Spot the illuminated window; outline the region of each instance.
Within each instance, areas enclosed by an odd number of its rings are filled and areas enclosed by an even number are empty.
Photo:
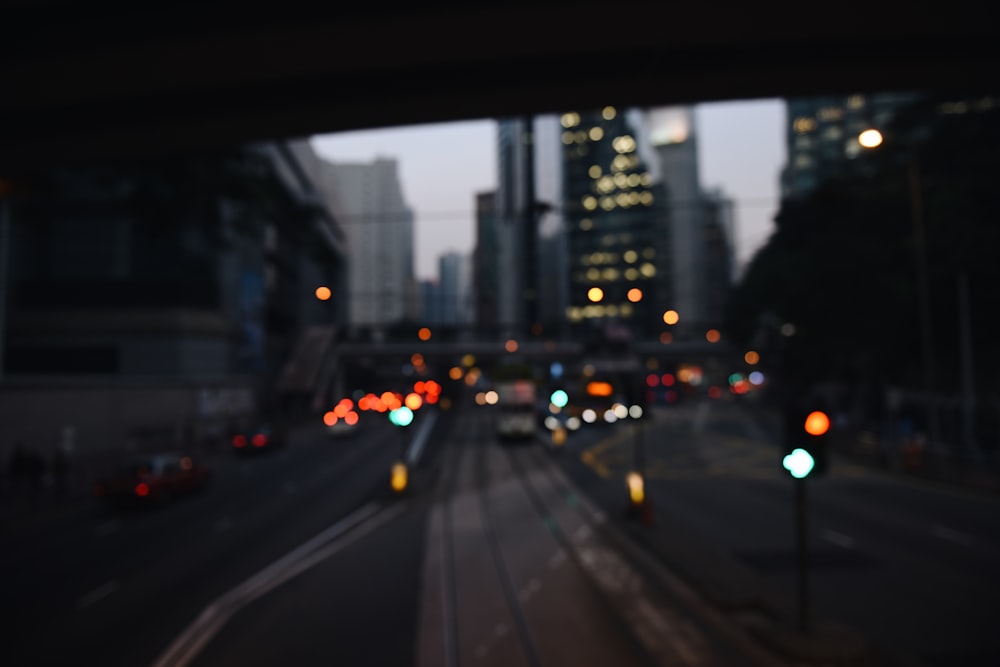
[[[589,168],[588,173],[591,178],[596,179],[600,178],[602,175],[602,171],[601,167],[597,165],[594,165]]]
[[[844,113],[842,108],[838,107],[825,107],[827,108],[820,109],[817,115],[819,119],[825,122],[830,122],[840,120],[843,118]]]
[[[625,272],[625,276],[627,280],[632,281],[638,280],[640,276],[638,269],[634,268],[628,268]]]
[[[638,253],[634,250],[627,250],[623,255],[624,261],[628,263],[635,263],[638,259]]]
[[[606,120],[613,120],[616,116],[616,109],[611,106],[606,106],[602,111],[602,117]]]
[[[620,274],[618,270],[613,268],[608,268],[603,271],[601,275],[605,281],[613,281],[618,280]]]
[[[580,229],[584,231],[590,231],[593,227],[593,222],[590,218],[585,218],[580,221],[579,225]]]
[[[599,269],[592,267],[586,272],[586,276],[588,280],[595,281],[600,279],[601,273]]]
[[[641,204],[648,206],[652,204],[654,199],[652,193],[648,192],[645,192],[640,195]]]
[[[649,186],[652,182],[652,176],[647,172],[640,175],[640,183],[644,186]]]
[[[610,176],[605,175],[598,180],[597,185],[598,190],[603,193],[607,193],[611,192],[614,188],[615,184],[614,179]]]
[[[574,138],[575,142],[580,144],[584,143],[587,139],[587,134],[584,130],[580,130],[574,133]]]
[[[628,186],[633,188],[639,186],[641,182],[641,177],[637,174],[632,174],[627,177],[626,181]]]
[[[632,192],[628,193],[627,197],[630,205],[638,205],[641,201],[641,195],[637,192]]]
[[[864,97],[861,95],[852,95],[847,99],[847,104],[848,108],[853,109],[857,109],[861,108],[864,104]]]
[[[612,197],[607,196],[601,198],[600,203],[601,208],[607,211],[613,210],[615,207],[615,203]]]
[[[614,149],[618,152],[624,154],[633,152],[636,148],[636,143],[633,137],[629,135],[623,135],[615,138],[612,142]]]
[[[614,185],[620,188],[625,188],[628,184],[628,177],[624,173],[618,172],[613,178]]]
[[[615,201],[617,205],[624,208],[630,206],[630,200],[628,194],[624,193],[620,193],[615,197]]]
[[[612,163],[612,169],[615,171],[623,171],[629,169],[631,166],[631,162],[627,156],[621,155],[617,155],[614,159]]]
[[[656,274],[656,269],[652,264],[648,263],[643,263],[639,268],[640,273],[643,277],[650,278],[654,277]]]
[[[561,115],[561,123],[563,127],[567,128],[571,128],[577,126],[580,122],[580,115],[575,112],[568,112]]]
[[[604,130],[600,127],[592,127],[589,132],[589,136],[592,141],[598,141],[603,138],[604,134]]]
[[[625,317],[630,317],[634,314],[634,309],[631,304],[626,303],[619,306],[619,312],[620,316]]]
[[[589,211],[596,210],[598,203],[596,198],[592,196],[587,196],[583,198],[582,203],[584,208]]]
[[[567,131],[562,133],[561,137],[564,144],[569,145],[574,143],[574,133]]]
[[[800,117],[795,119],[793,126],[794,131],[798,133],[807,133],[815,130],[817,126],[816,120],[808,117]]]

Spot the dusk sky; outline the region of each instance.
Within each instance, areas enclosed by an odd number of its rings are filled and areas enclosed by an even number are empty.
[[[492,119],[329,134],[312,138],[317,154],[332,162],[369,162],[378,157],[397,158],[404,197],[416,214],[415,262],[418,279],[437,277],[437,257],[448,251],[470,253],[474,245],[474,216],[475,194],[496,188],[496,124]],[[770,99],[703,104],[694,107],[702,187],[722,189],[736,204],[737,253],[741,264],[770,236],[779,196],[779,172],[785,161],[784,126],[785,108],[782,100]]]

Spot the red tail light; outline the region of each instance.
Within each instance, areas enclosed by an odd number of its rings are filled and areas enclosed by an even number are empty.
[[[148,484],[141,482],[135,486],[135,491],[136,495],[140,497],[145,497],[149,495],[150,490]]]
[[[257,447],[262,447],[267,444],[268,439],[266,435],[259,433],[253,436],[252,440],[252,444]]]
[[[245,447],[247,443],[247,440],[245,436],[240,434],[233,437],[232,442],[233,446],[239,448]]]

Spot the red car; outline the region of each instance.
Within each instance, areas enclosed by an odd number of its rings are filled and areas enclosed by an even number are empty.
[[[95,487],[95,495],[100,499],[113,504],[131,504],[164,501],[202,490],[207,484],[211,475],[209,470],[186,454],[162,453],[132,459],[112,473],[99,480]]]

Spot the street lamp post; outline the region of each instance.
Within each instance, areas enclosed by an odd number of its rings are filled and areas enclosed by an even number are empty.
[[[926,406],[928,436],[931,444],[937,443],[940,435],[937,411],[932,397],[936,385],[933,352],[933,337],[929,289],[929,276],[926,253],[926,240],[919,168],[915,147],[907,144],[907,174],[910,204],[911,219],[914,237],[914,249],[917,284],[921,339],[921,350]],[[875,148],[882,144],[883,138],[879,130],[867,129],[858,136],[858,143],[865,148]]]

